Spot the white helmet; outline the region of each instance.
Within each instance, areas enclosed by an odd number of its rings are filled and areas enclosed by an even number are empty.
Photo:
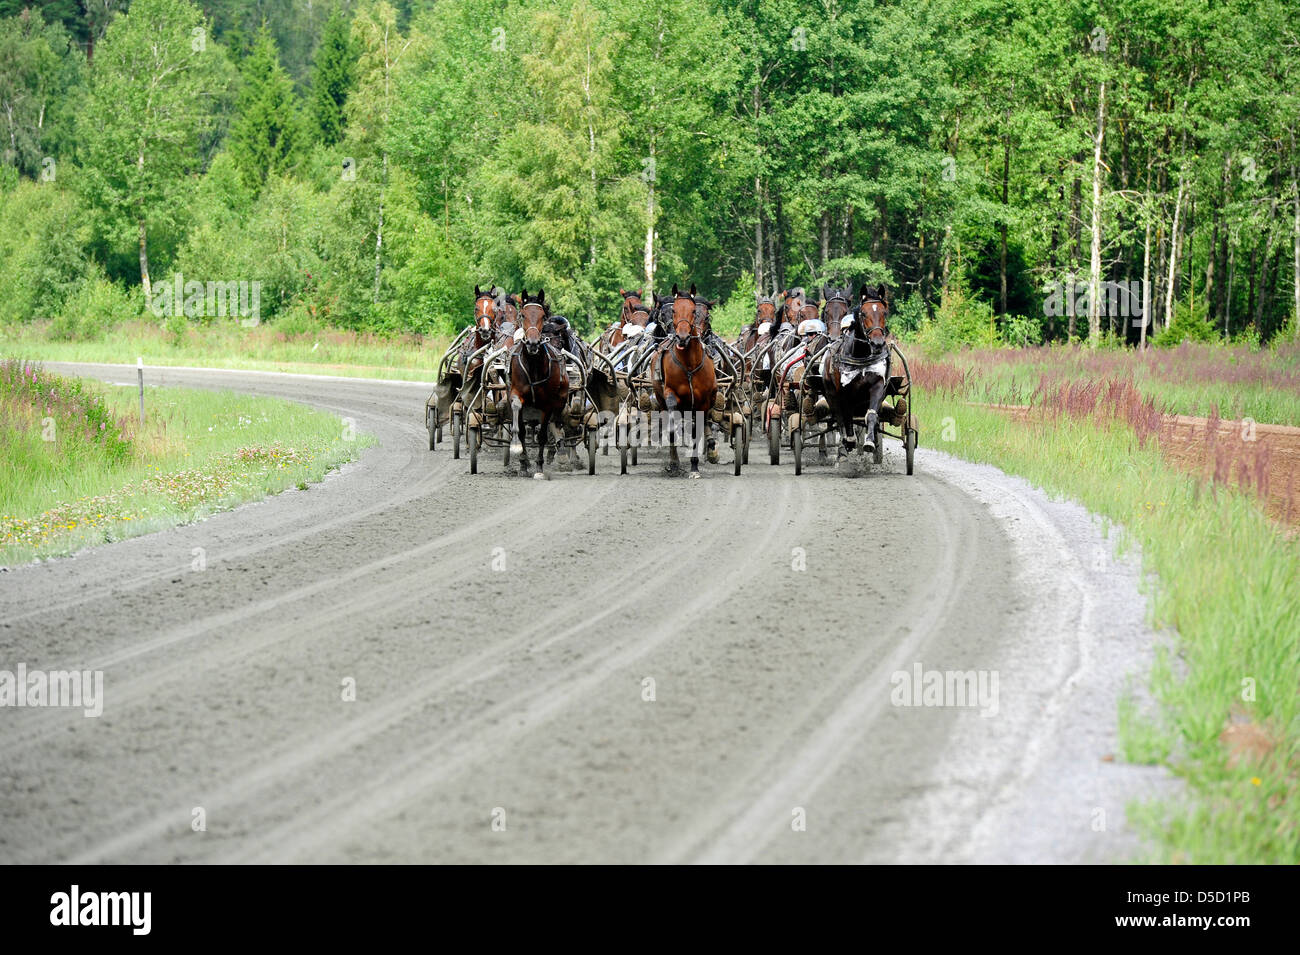
[[[645,330],[643,327],[632,323],[626,323],[623,327],[622,331],[624,338],[628,339],[637,337],[643,334]]]
[[[826,325],[821,319],[815,318],[812,318],[803,320],[798,327],[797,332],[799,336],[803,336],[807,334],[814,333],[824,334],[826,331]]]
[[[841,318],[840,325],[841,329],[846,328],[854,324],[855,320],[855,313],[850,313]]]
[[[764,335],[769,333],[771,329],[771,321],[765,321],[758,326],[758,335]]]
[[[515,330],[513,338],[515,342],[521,341],[523,338],[525,333],[523,328],[520,327]]]

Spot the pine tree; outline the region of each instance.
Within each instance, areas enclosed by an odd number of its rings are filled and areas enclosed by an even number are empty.
[[[349,21],[337,9],[327,22],[316,54],[313,78],[313,106],[314,118],[321,142],[332,147],[342,139],[345,122],[344,107],[354,82],[355,52],[351,42]]]
[[[260,189],[270,175],[287,171],[296,161],[303,137],[299,106],[290,77],[280,64],[275,43],[268,29],[264,24],[258,34],[251,53],[242,66],[244,86],[237,103],[237,117],[232,126],[229,139],[231,153],[246,184],[254,189]]]

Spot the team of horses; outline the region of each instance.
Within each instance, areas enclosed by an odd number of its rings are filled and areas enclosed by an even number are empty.
[[[879,420],[890,373],[889,306],[885,287],[862,285],[855,295],[850,288],[823,287],[820,304],[810,299],[803,288],[786,289],[778,298],[756,296],[755,315],[734,341],[725,341],[711,330],[711,311],[717,304],[700,295],[693,284],[684,290],[674,284],[670,295],[643,299],[644,290],[621,289],[620,315],[590,344],[580,339],[563,316],[553,314],[542,290],[507,295],[501,288],[475,288],[474,325],[456,342],[447,375],[454,390],[481,374],[485,357],[505,356],[512,446],[524,471],[532,470],[524,437],[531,426],[536,427],[538,478],[556,450],[559,419],[571,396],[570,370],[576,363],[602,387],[607,397],[596,402],[604,410],[629,406],[629,391],[642,384],[642,393],[631,398],[677,420],[732,420],[732,408],[766,430],[804,376],[816,376],[820,407],[838,423],[840,458],[856,453],[860,431],[862,452],[874,452],[879,441]],[[698,477],[700,450],[716,463],[716,432],[691,443],[690,474]],[[747,454],[749,421],[745,423],[744,444],[733,437],[739,474],[740,455]],[[678,441],[671,439],[669,469],[679,470]],[[727,409],[720,409],[720,392],[726,395]],[[601,367],[618,371],[602,378]]]

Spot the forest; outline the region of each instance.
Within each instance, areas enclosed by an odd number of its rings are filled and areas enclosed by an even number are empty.
[[[187,295],[184,307],[158,309],[159,290],[215,283],[257,283],[260,320],[296,334],[324,328],[442,337],[469,322],[474,284],[542,288],[587,334],[616,317],[620,287],[657,289],[692,281],[717,301],[720,331],[752,317],[755,292],[869,281],[890,288],[894,329],[940,346],[1085,342],[1269,341],[1296,334],[1300,294],[1300,20],[1287,0],[880,0],[242,0],[0,0],[0,327],[48,322],[52,337],[94,338],[116,323],[141,318],[174,327],[236,320]]]

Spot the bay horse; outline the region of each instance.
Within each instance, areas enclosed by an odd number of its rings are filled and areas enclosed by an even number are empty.
[[[593,346],[598,351],[608,354],[626,339],[623,330],[628,323],[640,325],[643,329],[650,319],[650,310],[642,301],[642,290],[628,290],[620,288],[620,293],[623,299],[619,318],[605,331]]]
[[[513,420],[511,452],[519,457],[522,474],[530,470],[523,429],[532,420],[537,421],[538,465],[535,479],[545,479],[545,451],[551,427],[559,421],[569,395],[569,381],[565,360],[558,347],[542,331],[551,314],[540,288],[536,296],[529,296],[526,290],[522,291],[519,319],[523,337],[510,348],[508,361],[510,398]]]
[[[827,327],[827,336],[833,339],[839,337],[841,332],[841,323],[851,309],[851,291],[850,287],[838,288],[832,286],[822,288],[823,302],[821,313],[821,318]]]
[[[885,287],[870,288],[864,284],[861,288],[856,318],[834,346],[827,349],[823,361],[823,373],[826,396],[841,426],[841,445],[839,457],[843,458],[855,452],[854,417],[865,416],[866,426],[863,451],[875,453],[880,437],[878,432],[880,407],[885,395],[889,375],[888,310]]]
[[[651,366],[655,395],[660,410],[679,414],[684,424],[688,413],[693,418],[690,477],[699,478],[698,459],[703,426],[716,401],[718,390],[714,363],[705,345],[710,332],[709,310],[715,304],[696,296],[696,288],[693,283],[688,292],[681,292],[674,284],[670,317],[672,333],[656,351]],[[670,438],[670,471],[680,468],[675,432]],[[711,461],[717,459],[714,438],[708,437],[708,453]]]
[[[736,343],[737,349],[744,355],[752,351],[759,340],[761,326],[766,323],[768,327],[768,335],[774,326],[776,315],[776,304],[771,298],[756,294],[756,315],[753,322],[744,326],[741,331]]]

